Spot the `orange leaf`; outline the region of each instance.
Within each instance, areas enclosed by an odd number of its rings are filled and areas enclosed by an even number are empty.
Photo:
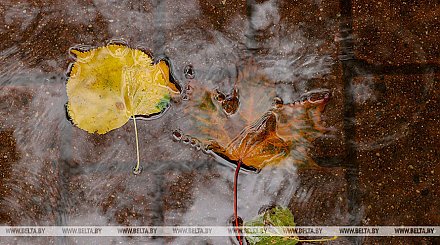
[[[258,71],[256,66],[249,66],[241,71],[233,88],[229,93],[224,93],[199,81],[192,81],[190,99],[186,107],[186,112],[190,118],[190,124],[183,128],[184,137],[197,139],[208,152],[228,162],[235,164],[240,161],[248,169],[259,171],[266,166],[279,164],[283,162],[298,164],[310,163],[306,154],[311,142],[325,130],[320,124],[321,113],[330,97],[329,90],[318,90],[304,94],[295,103],[283,104],[281,100],[276,98],[275,83],[270,81]]]

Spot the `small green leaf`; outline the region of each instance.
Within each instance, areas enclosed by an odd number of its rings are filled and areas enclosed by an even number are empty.
[[[288,226],[292,227],[295,226],[294,217],[290,210],[286,208],[279,207],[275,207],[270,209],[259,215],[253,219],[244,223],[244,226],[249,227],[275,226]],[[255,245],[279,244],[283,245],[294,245],[298,243],[299,239],[296,237],[269,236],[268,236],[247,236],[246,239],[249,245]]]
[[[286,208],[276,207],[274,207],[264,213],[264,218],[265,222],[273,226],[295,226],[294,219],[294,217],[290,210]]]

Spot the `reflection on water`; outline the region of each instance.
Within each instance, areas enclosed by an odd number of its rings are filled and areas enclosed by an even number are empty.
[[[60,204],[67,197],[62,195],[62,191],[59,184],[63,182],[59,166],[60,157],[59,152],[64,146],[61,133],[67,127],[69,127],[62,115],[63,109],[60,105],[65,99],[64,92],[65,88],[62,80],[58,77],[47,77],[35,74],[34,78],[22,78],[16,77],[13,85],[2,87],[0,94],[2,105],[2,117],[1,124],[2,132],[12,132],[16,142],[15,150],[17,155],[17,160],[5,163],[11,168],[8,174],[2,178],[3,186],[7,193],[2,200],[2,216],[8,217],[12,224],[49,224],[57,222]],[[40,84],[24,84],[30,81],[40,81]]]
[[[263,129],[258,135],[287,136],[292,125],[296,125],[297,135],[280,141],[285,153],[294,155],[296,159],[308,158],[305,146],[310,147],[310,142],[301,140],[307,134],[319,133],[314,127],[317,117],[312,113],[317,107],[306,109],[308,103],[321,98],[301,97],[307,91],[324,87],[306,83],[311,78],[318,78],[328,73],[331,64],[328,54],[318,54],[318,48],[298,31],[287,33],[280,29],[260,49],[265,52],[253,54],[248,51],[249,45],[259,49],[258,43],[250,43],[239,29],[249,29],[247,21],[240,15],[233,17],[227,31],[221,32],[192,20],[200,14],[196,3],[190,4],[195,11],[179,12],[186,21],[174,21],[172,17],[160,24],[151,20],[157,15],[169,16],[172,10],[168,4],[133,6],[115,4],[126,11],[124,15],[114,11],[114,7],[98,0],[95,5],[75,10],[61,10],[55,6],[40,7],[28,5],[26,17],[31,24],[25,26],[26,32],[43,35],[42,39],[28,38],[34,45],[9,44],[8,48],[2,49],[1,106],[1,131],[15,139],[16,158],[12,158],[6,163],[7,176],[2,181],[2,206],[8,207],[1,211],[2,222],[17,225],[36,224],[51,225],[227,225],[232,215],[232,185],[233,169],[215,162],[213,158],[197,150],[201,145],[196,141],[187,141],[195,150],[172,140],[172,132],[178,128],[186,135],[196,128],[190,115],[204,116],[190,110],[196,96],[207,96],[217,102],[229,121],[221,133],[214,133],[223,148],[230,142],[219,140],[227,135],[233,139],[247,126],[252,124],[271,110],[277,118],[276,124],[270,116],[264,122],[269,129]],[[169,57],[177,80],[186,90],[187,99],[174,104],[159,120],[138,122],[141,151],[141,160],[145,165],[143,173],[134,177],[131,173],[135,151],[133,136],[133,125],[129,124],[103,135],[92,135],[73,126],[65,119],[64,105],[67,100],[63,75],[70,60],[67,53],[68,49],[78,43],[102,47],[109,39],[124,37],[133,46],[139,45],[158,54],[162,52]],[[243,219],[253,218],[262,206],[272,204],[289,206],[301,183],[294,164],[287,168],[266,168],[256,165],[261,170],[258,175],[241,173],[239,185],[238,212]],[[272,2],[270,6],[259,8],[252,20],[253,28],[266,29],[272,23],[281,24],[277,6]],[[67,35],[72,38],[54,40],[57,44],[48,52],[40,42],[47,40],[46,32],[56,36]],[[148,238],[105,238],[109,242],[136,243],[142,241],[155,242]],[[173,244],[193,244],[195,240],[183,237],[165,240]],[[87,243],[90,238],[56,238],[61,242]],[[219,244],[236,242],[228,238],[203,239],[198,240]],[[172,30],[173,35],[167,35],[167,39],[162,39],[155,26],[163,31]],[[218,128],[215,121],[206,123],[206,130]],[[55,23],[63,15],[66,31]],[[297,199],[306,204],[310,198],[306,196]],[[332,220],[347,215],[340,211]],[[25,47],[33,51],[19,55]],[[241,72],[243,63],[247,66],[245,75]],[[283,105],[273,102],[277,96]],[[288,147],[293,141],[299,147]],[[164,243],[162,238],[156,240],[158,244]],[[22,31],[16,30],[17,35],[23,35]],[[230,152],[230,158],[238,154]]]

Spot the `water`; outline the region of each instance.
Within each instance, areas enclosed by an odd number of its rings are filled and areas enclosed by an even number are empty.
[[[259,171],[241,171],[238,183],[238,214],[244,221],[255,217],[262,206],[275,204],[288,207],[293,211],[297,225],[332,225],[383,224],[383,220],[375,216],[373,210],[396,224],[402,224],[406,220],[393,212],[383,213],[386,202],[395,202],[375,184],[383,179],[388,186],[404,189],[399,183],[409,184],[415,194],[420,185],[411,185],[402,180],[413,179],[404,161],[409,161],[425,183],[435,184],[438,168],[431,167],[436,158],[433,153],[423,153],[423,138],[416,144],[408,139],[416,138],[417,124],[425,125],[435,104],[433,76],[429,71],[411,79],[418,84],[408,86],[405,79],[376,75],[381,68],[354,63],[348,85],[344,86],[342,63],[352,61],[355,54],[338,50],[357,37],[351,34],[339,38],[337,13],[320,1],[304,4],[309,9],[324,8],[323,19],[309,22],[309,14],[281,1],[254,3],[247,10],[244,3],[212,4],[193,1],[131,1],[55,2],[47,4],[7,1],[1,3],[0,85],[1,193],[0,225],[229,225],[233,212],[233,187],[234,165],[213,154],[191,113],[196,97],[211,93],[227,103],[220,106],[226,113],[205,124],[208,129],[218,130],[218,123],[227,122],[223,130],[233,138],[275,106],[295,112],[295,107],[285,106],[296,101],[320,100],[312,94],[332,94],[321,116],[320,128],[311,141],[301,139],[304,128],[311,129],[310,121],[296,121],[298,145],[292,151],[290,161],[317,163],[314,167],[303,168],[296,164],[263,168]],[[156,58],[167,56],[176,79],[183,89],[182,97],[173,102],[164,114],[153,120],[138,120],[142,172],[137,175],[131,173],[136,161],[134,126],[130,121],[120,128],[103,135],[90,134],[72,125],[66,118],[64,106],[67,100],[64,75],[73,60],[68,51],[76,45],[102,46],[114,39],[124,40],[129,46],[150,50]],[[101,239],[99,243],[150,244],[237,244],[234,238],[142,238],[110,237]],[[92,238],[67,238],[57,237],[32,240],[25,238],[2,238],[1,242],[16,244],[52,243],[61,244],[86,244],[96,240]],[[402,31],[403,37],[422,63],[426,58],[417,45],[412,45]],[[434,191],[426,184],[428,202],[417,195],[414,199],[435,205]],[[353,240],[340,238],[330,244],[362,243],[363,239]],[[384,203],[379,203],[376,195],[363,200],[361,193],[380,193]],[[407,154],[410,144],[419,150],[415,157]],[[355,125],[358,130],[348,139],[350,125]],[[345,102],[357,108],[355,113],[345,109]],[[397,193],[400,199],[412,203],[412,198]],[[345,157],[353,145],[354,157]],[[416,212],[407,211],[407,215],[416,220]],[[225,134],[217,134],[217,142],[228,142],[220,139]],[[264,83],[240,82],[264,79]],[[416,158],[425,159],[427,164],[419,164]],[[422,219],[420,223],[430,223]]]

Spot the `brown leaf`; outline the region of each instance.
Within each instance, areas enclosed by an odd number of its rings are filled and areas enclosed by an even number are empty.
[[[311,142],[325,130],[320,124],[321,113],[330,97],[329,90],[318,90],[302,95],[295,103],[283,104],[281,100],[276,98],[275,83],[269,80],[257,70],[255,64],[244,68],[240,73],[232,91],[228,94],[222,92],[216,88],[210,87],[200,81],[192,81],[190,99],[186,106],[186,112],[190,117],[190,124],[183,127],[183,140],[199,142],[206,151],[222,159],[234,164],[240,161],[249,169],[257,171],[268,165],[275,165],[284,162],[299,164],[310,163],[306,152]]]

